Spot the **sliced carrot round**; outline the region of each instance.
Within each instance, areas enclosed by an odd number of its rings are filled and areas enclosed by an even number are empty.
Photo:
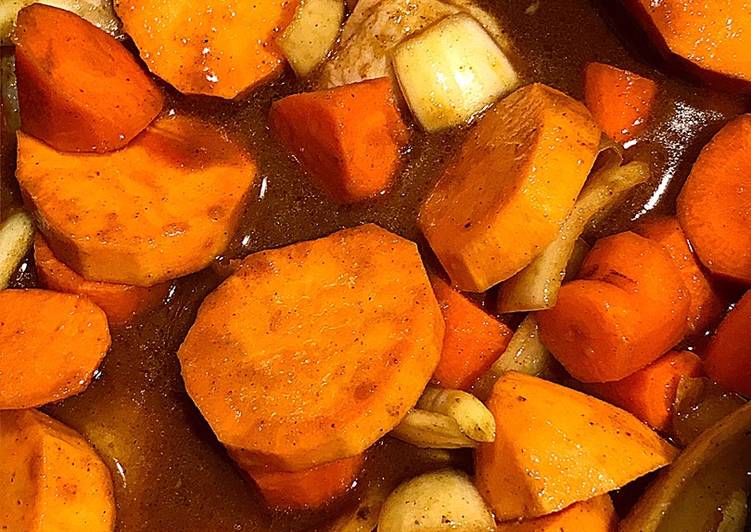
[[[751,345],[748,340],[751,326],[751,291],[749,291],[728,314],[721,323],[708,345],[705,361],[706,372],[711,378],[727,389],[744,395],[751,398]]]
[[[689,296],[675,264],[659,244],[630,232],[624,232],[598,241],[583,263],[579,273],[582,279],[563,285],[555,308],[536,313],[543,342],[571,375],[583,382],[604,382],[620,380],[654,361],[681,340],[688,328]]]
[[[267,505],[277,509],[295,509],[318,508],[345,494],[352,486],[362,468],[364,461],[364,456],[360,454],[307,469],[289,472],[266,467],[247,468],[246,472],[257,485]]]
[[[751,184],[751,113],[737,118],[725,126],[703,149],[692,169],[677,200],[677,212],[679,221],[701,261],[711,272],[751,286]]]
[[[325,238],[253,254],[244,260],[237,271],[204,300],[195,322],[178,352],[186,389],[218,437],[228,448],[241,450],[246,466],[263,465],[292,472],[359,454],[392,429],[418,400],[439,360],[444,330],[443,319],[415,244],[372,224],[335,233]]]
[[[192,117],[177,115],[159,119],[124,149],[104,154],[78,154],[62,153],[27,135],[19,134],[17,177],[24,194],[34,211],[49,245],[58,258],[86,279],[139,286],[150,286],[203,269],[223,250],[233,234],[248,191],[255,177],[256,167],[243,150],[225,136],[217,127]]]
[[[284,66],[284,56],[274,40],[292,20],[299,0],[255,0],[251,2],[231,2],[224,0],[115,0],[114,5],[126,31],[137,45],[141,56],[151,71],[185,94],[200,94],[231,98],[281,73]]]
[[[657,92],[657,84],[653,81],[632,72],[601,63],[594,62],[588,64],[585,69],[585,103],[598,124],[609,137],[618,142],[623,143],[636,137],[644,128],[653,108]]]
[[[104,311],[110,325],[122,325],[128,322],[136,315],[156,306],[163,301],[169,289],[169,283],[161,283],[152,287],[140,287],[129,285],[92,281],[88,281],[75,272],[55,257],[53,253],[42,236],[37,234],[34,243],[34,255],[37,274],[43,286],[52,290],[86,296]]]
[[[121,148],[148,126],[163,108],[164,99],[160,90],[124,46],[111,36],[73,13],[38,2],[19,11],[14,37],[19,99],[23,131],[43,140],[58,150],[65,151],[103,152]]]
[[[701,334],[714,324],[721,315],[725,305],[723,298],[708,275],[700,266],[690,247],[685,234],[676,218],[671,216],[658,216],[652,217],[637,225],[633,230],[638,234],[659,243],[669,254],[678,268],[686,288],[690,295],[689,326],[691,332]]]
[[[87,387],[110,345],[110,337],[105,313],[87,299],[74,295],[38,289],[20,290],[0,290],[0,409],[17,409],[34,407],[75,395]]]

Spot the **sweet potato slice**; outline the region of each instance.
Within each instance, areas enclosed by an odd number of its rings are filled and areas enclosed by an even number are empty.
[[[506,325],[471,302],[442,279],[436,276],[431,276],[431,282],[445,320],[445,334],[441,358],[432,379],[442,387],[466,390],[486,371],[505,350],[512,336],[512,331]]]
[[[625,2],[631,7],[637,17],[663,50],[680,58],[700,73],[714,73],[709,77],[713,80],[719,75],[748,84],[751,80],[751,58],[748,53],[751,48],[751,11],[745,2],[725,1],[697,3],[693,0],[662,0],[658,2],[651,0],[629,0]]]
[[[86,279],[139,286],[151,286],[201,269],[223,250],[233,233],[248,190],[254,179],[256,166],[243,150],[232,142],[215,126],[183,114],[159,119],[125,149],[105,154],[87,155],[60,153],[26,134],[19,134],[17,179],[55,256]]]
[[[709,343],[706,353],[705,365],[707,374],[714,380],[727,389],[751,398],[751,343],[749,343],[749,328],[751,328],[751,291],[748,291],[723,320]]]
[[[388,78],[380,78],[331,89],[292,95],[272,103],[269,119],[272,132],[296,158],[318,186],[339,203],[353,203],[376,195],[388,189],[400,164],[400,151],[407,143],[409,136],[395,103],[391,83]]]
[[[632,72],[601,63],[594,62],[588,64],[585,69],[585,102],[599,125],[608,136],[617,142],[624,143],[633,139],[644,129],[654,106],[658,88],[656,82]]]
[[[501,377],[495,385],[487,404],[497,420],[496,442],[479,445],[476,455],[476,481],[479,489],[499,520],[527,519],[559,511],[573,504],[616,489],[643,475],[668,464],[677,451],[631,414],[592,397],[536,377],[510,372]]]
[[[0,411],[0,448],[3,452],[0,468],[0,523],[5,530],[29,532],[85,530],[92,532],[109,532],[114,529],[115,511],[112,482],[109,471],[95,451],[78,433],[36,410],[18,410],[14,411]]]
[[[624,232],[598,241],[583,263],[577,280],[562,286],[555,308],[536,313],[543,342],[572,376],[583,382],[608,382],[622,379],[654,361],[681,340],[687,331],[690,299],[677,266],[665,250],[655,242],[630,232]]]
[[[609,495],[598,496],[588,500],[576,503],[561,511],[548,515],[528,520],[499,523],[495,532],[615,532],[618,519]]]
[[[677,266],[690,297],[689,322],[689,328],[692,333],[701,334],[714,324],[724,310],[725,304],[721,295],[711,280],[700,266],[689,245],[686,236],[676,218],[669,216],[656,216],[639,223],[634,229],[635,233],[655,241],[661,245],[669,254]]]
[[[751,114],[745,114],[735,119],[724,127],[702,150],[679,195],[677,202],[677,215],[681,225],[702,263],[713,273],[747,285],[751,285],[751,233],[748,229],[751,224]]]
[[[257,485],[267,505],[276,509],[296,509],[317,508],[323,506],[346,493],[353,485],[364,464],[364,456],[360,454],[307,469],[289,472],[266,467],[250,467],[244,470]],[[241,452],[233,456],[242,466]]]
[[[422,206],[419,215],[419,225],[454,284],[463,290],[480,292],[510,277],[527,265],[554,239],[562,222],[571,210],[594,162],[601,133],[584,106],[559,91],[540,84],[532,84],[518,90],[499,102],[481,118]]]
[[[38,289],[18,290],[0,290],[0,409],[17,409],[37,406],[77,394],[88,386],[96,369],[105,355],[110,345],[110,337],[105,314],[89,300],[78,296]]]
[[[226,98],[232,98],[262,82],[280,75],[285,64],[283,54],[275,42],[276,37],[293,19],[299,0],[259,0],[251,2],[233,2],[224,0],[114,0],[115,9],[123,24],[124,29],[136,44],[142,58],[152,72],[186,94],[201,94]]]
[[[160,304],[168,293],[169,283],[163,283],[147,288],[120,284],[92,281],[88,281],[72,270],[61,261],[56,258],[42,236],[37,235],[34,241],[34,253],[37,275],[42,285],[46,288],[56,291],[80,295],[88,298],[105,312],[110,325],[124,325],[140,313],[148,310]]]
[[[244,463],[294,471],[360,454],[399,423],[408,410],[415,405],[439,361],[444,329],[443,319],[415,245],[375,225],[365,225],[316,240],[249,255],[234,274],[204,300],[194,324],[178,352],[186,389],[223,444],[242,451]]]
[[[59,151],[105,152],[123,147],[148,126],[162,110],[164,99],[160,90],[148,76],[125,47],[113,37],[73,13],[46,5],[35,3],[20,11],[14,36],[19,99],[23,131],[45,141]]]
[[[666,432],[670,429],[673,415],[673,406],[675,401],[679,383],[684,378],[700,377],[703,373],[701,359],[695,354],[686,351],[667,353],[656,361],[620,381],[591,384],[585,387],[586,391],[629,412],[656,430]]]

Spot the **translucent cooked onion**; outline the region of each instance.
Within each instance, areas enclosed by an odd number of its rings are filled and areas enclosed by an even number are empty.
[[[447,17],[420,33],[404,41],[395,48],[393,56],[393,66],[400,86],[410,109],[422,127],[428,131],[434,131],[469,122],[473,116],[518,86],[519,79],[511,63],[496,42],[474,18],[464,12]]]
[[[344,16],[344,0],[303,0],[299,6],[292,21],[277,42],[292,68],[299,77],[304,77],[310,74],[325,58],[337,39]]]

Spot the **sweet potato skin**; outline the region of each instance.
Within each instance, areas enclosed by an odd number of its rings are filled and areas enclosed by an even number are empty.
[[[230,99],[256,86],[281,74],[285,65],[283,55],[274,39],[291,22],[300,0],[257,0],[253,2],[232,2],[209,0],[114,0],[114,6],[125,30],[135,42],[142,58],[152,72],[185,94],[200,94]]]
[[[706,372],[714,380],[727,389],[751,398],[751,346],[748,341],[749,327],[751,323],[751,291],[748,291],[722,321],[707,347],[705,362]]]
[[[655,216],[641,222],[634,228],[634,232],[646,238],[653,240],[661,245],[672,258],[679,270],[690,299],[689,320],[690,333],[701,334],[714,325],[721,314],[725,306],[724,298],[713,281],[704,271],[690,248],[687,238],[676,218],[669,216]]]
[[[14,37],[19,99],[23,131],[48,143],[57,150],[77,152],[104,152],[122,148],[147,127],[163,108],[164,95],[123,45],[111,36],[74,14],[64,10],[42,4],[33,4],[19,11]]]
[[[440,360],[432,378],[439,385],[446,388],[467,390],[493,363],[505,350],[513,333],[510,328],[471,302],[438,276],[431,275],[431,284],[442,311],[446,325],[443,347]]]
[[[178,352],[187,391],[221,441],[229,448],[243,450],[245,464],[295,471],[359,454],[388,432],[417,401],[438,363],[444,332],[443,319],[415,245],[379,227],[368,224],[315,240],[249,255],[234,274],[204,300],[194,324]]]
[[[751,233],[747,230],[751,223],[751,113],[736,118],[721,129],[702,150],[687,179],[677,199],[677,214],[679,222],[700,260],[712,273],[751,287]]]
[[[8,530],[31,532],[87,530],[93,532],[109,532],[114,530],[115,506],[111,477],[108,469],[94,450],[78,433],[36,410],[0,411],[0,447],[3,451],[3,458],[0,462],[0,490],[4,494],[0,499],[0,523]]]
[[[629,412],[656,430],[666,432],[670,429],[673,415],[673,407],[679,383],[682,378],[699,377],[703,375],[702,362],[698,356],[689,351],[667,353],[651,364],[621,380],[613,382],[590,384],[585,387],[586,391]]]
[[[390,78],[378,78],[331,89],[292,95],[272,103],[269,119],[271,131],[297,159],[316,184],[337,202],[345,204],[358,202],[375,196],[388,189],[401,163],[401,150],[408,143],[409,132],[402,120],[395,102]]]
[[[235,230],[246,196],[256,174],[256,165],[247,154],[215,126],[194,118],[179,114],[160,119],[124,149],[106,154],[87,155],[60,153],[24,133],[19,133],[17,176],[24,198],[55,256],[80,275],[89,280],[148,287],[200,270],[224,250]]]
[[[536,313],[543,342],[573,377],[583,382],[606,382],[620,380],[651,363],[681,340],[688,330],[689,297],[677,267],[666,251],[657,243],[629,231],[599,240],[587,256],[579,273],[580,279],[562,286],[556,307]]]
[[[617,516],[609,495],[605,494],[572,505],[559,512],[529,520],[501,523],[497,525],[496,532],[615,532],[617,528]]]
[[[497,419],[497,433],[495,442],[480,445],[475,456],[476,483],[482,495],[494,511],[497,520],[529,519],[561,510],[573,504],[616,489],[641,476],[669,463],[677,451],[629,413],[589,396],[542,379],[510,371],[497,381],[487,402],[488,407]]]
[[[560,224],[570,211],[593,165],[601,134],[585,107],[559,91],[540,84],[532,84],[517,90],[488,110],[473,128],[458,153],[449,164],[420,210],[418,224],[453,282],[461,290],[481,292],[510,277],[532,261],[557,234]]]
[[[85,297],[37,289],[18,290],[7,289],[0,291],[0,409],[18,409],[32,407],[59,400],[78,393],[87,387],[110,345],[110,337],[105,313]]]
[[[34,254],[37,276],[44,287],[56,291],[80,295],[88,298],[106,313],[109,326],[121,326],[126,324],[139,314],[157,306],[165,299],[171,283],[162,283],[148,288],[119,284],[88,281],[79,275],[62,262],[56,258],[42,236],[37,234],[34,241]]]

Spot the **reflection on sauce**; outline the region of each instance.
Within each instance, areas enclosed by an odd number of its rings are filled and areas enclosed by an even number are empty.
[[[194,316],[198,303],[220,280],[211,270],[178,281],[166,304],[126,330],[113,331],[113,347],[102,368],[102,376],[84,393],[45,410],[85,434],[112,468],[118,508],[118,531],[209,531],[312,530],[337,513],[337,509],[351,505],[358,491],[334,508],[320,513],[270,514],[264,510],[254,486],[245,482],[184,392],[175,353]],[[599,235],[627,227],[631,220],[649,211],[670,211],[677,192],[701,146],[728,118],[740,112],[743,100],[693,86],[690,82],[666,78],[651,65],[663,66],[649,49],[631,49],[639,63],[623,48],[618,35],[643,47],[646,40],[625,23],[626,16],[608,0],[557,0],[553,2],[517,0],[485,3],[485,7],[498,14],[527,66],[523,69],[527,79],[545,82],[581,99],[583,65],[594,60],[613,63],[653,78],[661,85],[660,108],[656,113],[649,134],[629,149],[629,155],[651,158],[654,180],[640,189],[613,218],[597,229]],[[265,123],[270,101],[301,89],[289,73],[280,81],[238,102],[174,97],[174,106],[216,120],[244,141],[260,162],[260,175],[239,230],[222,261],[263,249],[320,236],[362,222],[375,222],[420,243],[428,264],[435,264],[414,224],[418,205],[435,181],[438,171],[465,133],[460,132],[429,137],[415,131],[407,166],[393,190],[372,202],[346,207],[333,206],[309,182],[275,142],[270,141]],[[378,444],[369,454],[365,474],[358,487],[383,477],[403,477],[409,473],[430,468],[430,459],[418,460],[417,451],[402,443]],[[28,270],[15,284],[31,286],[35,280]],[[190,164],[201,163],[189,157]]]

